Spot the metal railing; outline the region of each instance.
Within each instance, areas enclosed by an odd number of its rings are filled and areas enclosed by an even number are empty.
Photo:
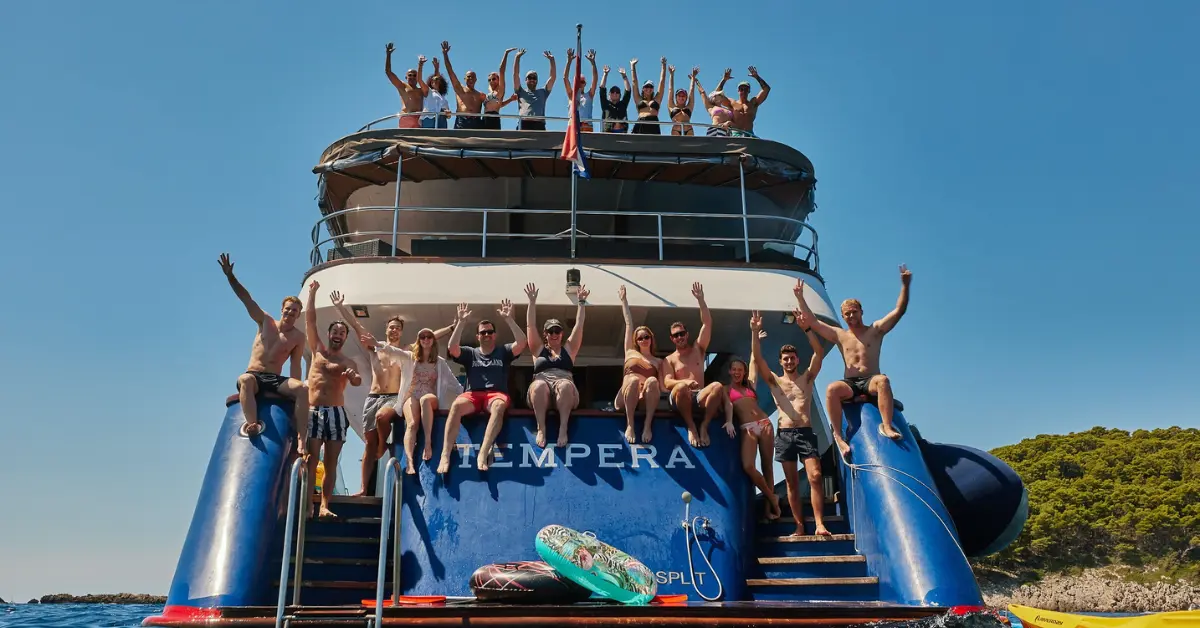
[[[575,229],[581,239],[642,242],[656,242],[658,261],[666,261],[664,244],[669,242],[702,244],[723,243],[742,243],[745,261],[750,262],[751,244],[773,244],[793,248],[792,256],[805,261],[814,271],[819,273],[818,237],[816,231],[804,221],[784,216],[716,213],[603,211],[587,210],[573,212],[569,209],[525,209],[407,206],[402,207],[368,206],[341,210],[322,217],[313,227],[310,260],[314,267],[323,263],[322,247],[331,244],[335,247],[345,246],[348,240],[363,240],[389,238],[394,255],[400,237],[420,238],[447,238],[479,240],[479,257],[488,258],[488,240],[532,239],[537,240],[567,240],[570,236],[569,230],[561,232],[527,233],[489,232],[489,215],[524,215],[653,217],[656,226],[654,234],[608,235],[592,235]],[[426,213],[470,214],[482,216],[480,229],[461,229],[453,231],[409,231],[400,229],[400,214],[409,213]],[[673,236],[664,234],[664,219],[697,219],[736,220],[741,222],[742,234],[735,236]],[[392,214],[392,231],[353,231],[339,234],[329,226],[332,221],[345,216],[372,212]],[[801,234],[796,240],[749,236],[749,225],[751,220],[774,222],[797,229]],[[320,231],[323,225],[330,235],[322,239]],[[807,235],[807,244],[799,240]]]
[[[304,559],[305,535],[308,502],[311,498],[307,484],[307,465],[304,458],[300,457],[293,464],[289,475],[288,502],[284,536],[284,545],[282,554],[275,626],[280,628],[284,627],[284,618],[288,580],[288,570],[291,554],[293,539],[296,539],[297,546],[293,582],[293,606],[299,606],[302,586],[302,574]]]
[[[550,116],[524,116],[512,114],[488,113],[469,113],[455,112],[450,114],[429,112],[420,112],[408,113],[400,112],[375,119],[359,128],[358,132],[372,130],[383,123],[394,120],[398,126],[400,120],[406,118],[441,118],[447,121],[447,126],[452,129],[453,125],[448,122],[451,117],[460,117],[471,121],[488,119],[553,122],[562,124],[548,125],[544,131],[560,133],[566,129],[570,117]],[[628,128],[624,131],[608,131],[612,133],[630,133],[633,126],[639,124],[663,127],[673,127],[678,126],[691,127],[694,135],[709,135],[709,129],[722,136],[744,137],[757,138],[753,132],[735,128],[728,124],[716,125],[705,122],[664,120],[646,120],[634,119],[622,120],[598,118],[580,119],[580,123],[591,123],[594,132],[603,132],[604,124],[623,124]],[[519,130],[515,127],[507,129],[485,128],[475,126],[465,130]],[[669,128],[660,130],[662,135],[669,135],[673,132]],[[529,130],[525,131],[536,132],[543,130]]]
[[[386,463],[384,475],[384,494],[382,504],[382,514],[378,560],[374,625],[379,626],[383,611],[384,592],[387,569],[387,548],[392,526],[395,530],[392,557],[393,564],[392,575],[393,586],[391,599],[393,606],[398,605],[401,588],[401,545],[400,541],[402,496],[402,475],[399,460],[393,457]]]

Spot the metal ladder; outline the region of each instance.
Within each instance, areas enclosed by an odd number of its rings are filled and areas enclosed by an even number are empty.
[[[302,456],[294,462],[289,475],[288,504],[285,526],[285,534],[281,564],[280,580],[275,624],[276,628],[283,628],[288,625],[284,618],[288,576],[288,567],[292,549],[292,541],[296,539],[296,555],[293,584],[293,606],[299,606],[302,583],[302,573],[304,561],[305,535],[307,516],[307,511],[296,512],[298,503],[308,505],[304,500],[311,500],[307,490],[307,464]]]
[[[384,593],[387,569],[387,548],[391,527],[395,526],[395,541],[393,545],[393,583],[391,599],[393,606],[398,605],[401,587],[401,546],[400,542],[402,493],[402,479],[400,463],[394,456],[386,463],[384,477],[384,492],[382,505],[379,553],[374,614],[367,619],[367,628],[378,628],[383,614]]]

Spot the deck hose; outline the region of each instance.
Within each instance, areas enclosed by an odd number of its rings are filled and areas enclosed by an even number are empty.
[[[690,504],[692,497],[689,491],[682,494],[682,499],[685,505],[685,513],[682,525],[685,531],[685,542],[692,585],[697,594],[703,599],[711,602],[719,600],[723,594],[723,586],[716,571],[707,557],[700,543],[695,530],[700,527],[706,530],[710,530],[710,523],[707,518],[701,517],[690,518]],[[693,541],[718,585],[718,592],[716,596],[712,597],[705,596],[699,589],[693,563],[691,548]],[[700,524],[696,525],[698,520]]]

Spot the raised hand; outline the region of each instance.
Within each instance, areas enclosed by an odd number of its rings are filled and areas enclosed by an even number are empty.
[[[471,312],[468,307],[466,303],[460,303],[457,308],[456,317],[457,322],[463,322],[469,319],[471,315]]]
[[[668,72],[673,76],[675,73],[675,66],[673,65],[669,65],[668,68]]]
[[[768,337],[768,333],[764,330],[760,329],[757,333],[757,336],[760,341]]]
[[[531,304],[535,303],[539,292],[534,283],[528,283],[525,288],[525,294],[527,295],[528,299]]]
[[[515,47],[505,48],[505,55],[510,54],[515,51],[519,49]]]
[[[631,67],[635,67],[638,63],[638,59],[637,58],[633,58],[630,62]]]
[[[796,321],[802,329],[807,330],[811,328],[814,320],[798,307],[793,309],[792,313]]]
[[[590,291],[586,287],[585,285],[581,285],[577,293],[578,302],[582,304],[586,304],[587,297],[590,295]]]
[[[695,298],[699,301],[704,301],[704,296],[703,287],[700,282],[694,282],[692,288],[691,292],[694,298]]]
[[[626,75],[626,71],[624,67],[619,67],[617,71],[623,77],[627,76]]]
[[[757,70],[755,66],[751,65],[752,66],[748,66],[748,72],[751,77],[755,78],[759,77],[758,76]]]
[[[228,277],[232,277],[234,263],[231,261],[228,253],[222,253],[219,257],[219,263],[224,274]]]
[[[575,53],[573,48],[568,48],[566,54],[566,56],[568,60],[569,65],[570,61],[574,59]]]
[[[517,50],[516,58],[518,59],[523,56],[526,52],[526,48],[521,48]]]
[[[905,264],[899,266],[902,285],[906,287],[909,286],[912,278],[912,273],[907,268]]]
[[[451,47],[448,41],[445,40],[441,42],[441,48],[444,53],[448,53],[449,52]]]
[[[394,44],[393,42],[388,42],[386,45],[386,53],[389,55],[393,53],[395,49]]]
[[[497,313],[503,318],[511,318],[512,314],[513,306],[509,299],[503,299],[497,311]]]
[[[320,285],[317,280],[312,280],[309,285],[310,293],[315,293],[319,289]]]
[[[344,296],[340,292],[335,290],[331,292],[330,297],[333,304],[338,307],[342,306],[344,303]]]
[[[543,55],[549,60],[553,60],[554,58],[553,54],[549,50],[545,50],[544,52],[543,50]]]
[[[440,63],[438,57],[433,57],[432,62],[434,69],[434,74],[437,74],[439,71]]]
[[[731,79],[732,77],[732,68],[726,68],[724,71],[723,79],[727,81]]]
[[[596,56],[596,51],[593,49],[589,49],[586,54],[585,57],[586,58],[590,61],[594,61]]]
[[[626,303],[627,296],[626,285],[621,285],[618,290],[618,296],[619,300],[622,304]]]
[[[605,75],[606,74],[610,73],[610,66],[606,64],[606,65],[603,66],[602,71]]]
[[[756,311],[752,311],[750,319],[750,326],[753,331],[760,332],[760,339],[762,336],[762,319],[761,315],[759,311],[755,310]]]
[[[667,64],[667,60],[665,56],[661,56],[660,59],[661,65],[665,67]]]
[[[418,56],[418,65],[422,65],[427,62],[427,59],[423,54]]]
[[[803,299],[805,284],[803,280],[797,278],[797,282],[793,289],[793,293],[797,299]]]
[[[700,70],[698,66],[693,66],[690,77],[691,76],[693,78],[697,77]]]

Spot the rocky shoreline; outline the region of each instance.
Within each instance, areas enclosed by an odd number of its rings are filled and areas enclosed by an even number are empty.
[[[82,596],[76,596],[63,593],[42,596],[37,602],[43,604],[139,604],[156,605],[165,604],[166,597],[157,595],[122,593],[114,594],[90,594]]]
[[[1025,582],[1011,574],[990,570],[977,570],[976,574],[987,605],[1000,608],[1015,604],[1063,612],[1099,612],[1116,613],[1161,612],[1200,608],[1200,583],[1162,580],[1150,583],[1131,582],[1123,579],[1117,571],[1112,569],[1090,569],[1076,575],[1054,574],[1035,582]]]

